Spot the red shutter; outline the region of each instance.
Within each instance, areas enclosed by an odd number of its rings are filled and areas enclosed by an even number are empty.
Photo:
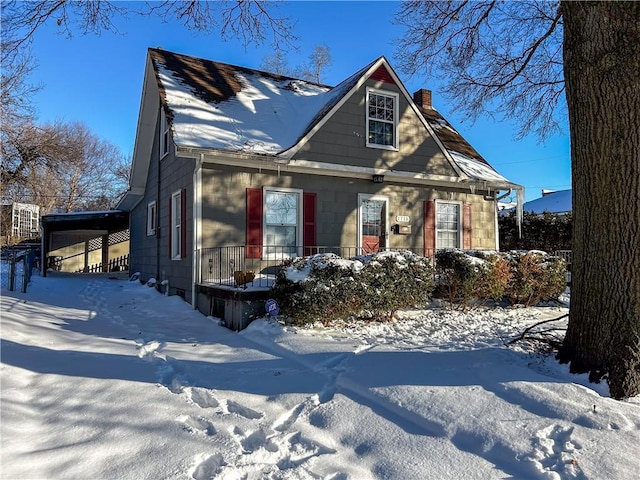
[[[424,201],[424,205],[424,255],[430,257],[434,255],[436,246],[436,208],[435,201],[431,200]]]
[[[312,247],[317,247],[316,207],[316,200],[317,196],[316,193],[303,193],[303,241],[304,251],[303,255],[307,256],[316,253]]]
[[[261,188],[246,188],[246,253],[246,258],[262,258],[263,233],[263,197]]]
[[[168,240],[168,251],[169,257],[171,260],[172,256],[172,234],[173,230],[172,223],[172,196],[169,196],[169,200],[168,205],[169,203],[168,222],[167,236]]]
[[[472,219],[471,204],[466,203],[463,204],[462,225],[463,233],[462,237],[463,249],[469,250],[472,249]]]
[[[180,254],[181,258],[186,258],[187,245],[186,238],[187,240],[186,229],[186,189],[181,189],[181,222],[180,227],[181,237],[180,241],[181,249]]]

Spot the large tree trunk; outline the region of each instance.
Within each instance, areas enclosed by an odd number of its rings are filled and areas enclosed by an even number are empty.
[[[640,2],[562,2],[564,33],[564,65],[570,129],[573,184],[573,263],[570,320],[564,344],[559,355],[561,361],[570,361],[572,372],[590,372],[593,379],[607,374],[611,397],[622,398],[640,394]]]

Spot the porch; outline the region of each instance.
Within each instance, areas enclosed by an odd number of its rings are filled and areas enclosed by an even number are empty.
[[[203,248],[197,252],[198,265],[196,287],[199,309],[207,315],[221,318],[227,327],[237,331],[245,328],[252,320],[265,314],[265,304],[269,297],[278,272],[287,261],[298,257],[332,253],[343,258],[349,259],[374,252],[362,247],[320,246],[306,246],[302,247],[241,245],[220,247]],[[411,251],[415,254],[433,258],[434,250],[403,248],[386,248],[378,251]]]

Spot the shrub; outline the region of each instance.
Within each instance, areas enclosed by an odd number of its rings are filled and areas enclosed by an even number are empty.
[[[363,291],[364,305],[364,311],[359,312],[360,317],[367,316],[372,319],[379,320],[390,320],[397,310],[426,304],[430,299],[434,286],[434,273],[430,260],[407,251],[402,252],[383,252],[356,258],[364,264],[358,280]]]
[[[302,324],[317,321],[329,322],[342,316],[347,312],[359,311],[361,301],[355,276],[363,267],[362,262],[345,260],[334,254],[319,254],[309,257],[301,257],[287,262],[277,273],[275,283],[272,289],[272,296],[278,302],[282,314],[292,319],[295,323]]]
[[[350,261],[332,254],[323,254],[294,259],[287,264],[278,272],[272,292],[273,297],[278,301],[282,314],[297,324],[320,321],[326,324],[336,319],[353,317],[377,320],[388,319],[399,309],[421,305],[427,302],[433,289],[433,270],[429,260],[409,252],[385,252],[352,258]]]
[[[457,305],[464,308],[474,305],[484,304],[489,300],[498,300],[503,297],[511,275],[508,261],[496,252],[482,252],[478,251],[464,252],[457,250],[441,250],[436,253],[436,269],[438,276],[438,290],[441,297],[447,299],[451,305]]]
[[[567,263],[562,258],[550,255],[541,251],[532,250],[527,252],[513,251],[506,255],[509,261],[512,277],[507,287],[506,296],[508,301],[513,304],[523,304],[529,307],[545,300],[556,299],[566,290]]]
[[[515,211],[498,215],[500,247],[503,251],[520,250],[542,250],[548,252],[554,252],[558,250],[571,250],[571,242],[572,217],[571,213],[565,214],[554,214],[547,212],[541,215],[528,212],[523,213],[522,231],[524,236],[519,236],[516,220]]]

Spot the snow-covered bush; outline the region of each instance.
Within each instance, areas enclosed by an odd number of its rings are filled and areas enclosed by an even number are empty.
[[[272,292],[273,297],[278,301],[282,314],[294,323],[301,324],[318,321],[328,323],[339,318],[358,318],[378,320],[391,318],[398,309],[423,305],[429,300],[433,287],[433,270],[429,260],[409,252],[383,252],[359,257],[348,260],[333,254],[321,254],[292,260],[278,272]]]
[[[436,295],[461,308],[484,304],[489,300],[505,300],[512,304],[534,305],[545,300],[556,299],[566,290],[566,263],[562,258],[549,255],[544,252],[535,250],[527,252],[512,251],[507,253],[496,252],[441,250],[436,253],[437,290]]]
[[[566,289],[567,268],[566,261],[560,257],[552,256],[542,251],[531,250],[527,252],[517,251],[512,251],[505,254],[509,262],[512,275],[507,287],[506,296],[508,301],[513,304],[523,304],[528,307],[546,300],[557,299]]]
[[[447,300],[450,304],[464,308],[474,305],[484,304],[489,300],[499,300],[503,297],[511,275],[509,264],[506,259],[496,252],[469,251],[465,252],[453,249],[451,250],[441,250],[436,253],[437,289],[438,296]]]

